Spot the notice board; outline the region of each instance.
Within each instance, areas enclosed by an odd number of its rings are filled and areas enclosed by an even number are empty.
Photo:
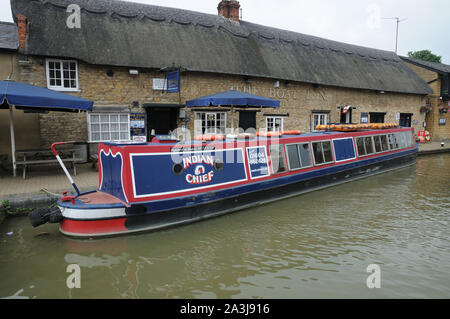
[[[146,125],[146,114],[144,113],[130,113],[130,136],[132,141],[135,142],[144,143],[142,142],[147,142]]]

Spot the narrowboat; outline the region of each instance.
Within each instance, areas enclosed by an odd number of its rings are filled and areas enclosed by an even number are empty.
[[[154,138],[151,143],[136,144],[120,143],[103,143],[99,145],[99,189],[93,192],[80,193],[72,181],[76,191],[75,195],[64,195],[57,203],[58,208],[50,212],[37,212],[30,217],[35,227],[47,221],[60,223],[61,234],[73,237],[88,237],[109,236],[154,230],[194,222],[263,204],[414,164],[418,150],[412,128],[399,128],[395,125],[351,127],[335,125],[322,127],[320,132],[304,133],[293,131],[228,136],[218,135],[203,135],[189,142]]]

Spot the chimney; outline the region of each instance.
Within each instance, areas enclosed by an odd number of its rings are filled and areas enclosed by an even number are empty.
[[[239,15],[240,5],[238,1],[234,0],[223,0],[219,3],[218,8],[218,14],[226,18],[236,22],[239,22]]]
[[[20,14],[15,18],[17,18],[18,34],[19,48],[23,49],[25,47],[27,32],[27,25],[26,18],[24,15]]]

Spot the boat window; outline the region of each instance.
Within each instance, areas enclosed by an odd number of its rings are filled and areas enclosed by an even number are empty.
[[[381,138],[381,142],[382,150],[385,151],[389,151],[389,147],[387,137],[386,135],[381,135],[380,138]]]
[[[363,156],[367,154],[366,153],[364,145],[364,141],[363,137],[360,137],[356,138],[356,139],[358,154],[359,156]]]
[[[325,163],[324,162],[322,151],[322,144],[320,143],[312,143],[314,156],[314,160],[316,165],[321,164]]]
[[[404,132],[398,132],[400,133],[395,133],[396,138],[398,142],[400,150],[401,149],[406,148],[406,139],[404,134],[402,133]]]
[[[290,170],[297,170],[301,168],[311,167],[312,163],[309,148],[308,142],[303,144],[297,144],[287,145],[287,151],[289,167]]]
[[[406,143],[406,147],[408,147],[409,148],[414,146],[413,138],[412,136],[412,132],[410,131],[406,131],[408,132],[403,132],[405,136]]]
[[[306,144],[298,144],[298,148],[300,156],[302,167],[310,167],[312,166],[312,162],[311,157],[309,143],[304,143]]]
[[[277,144],[279,145],[270,145],[269,150],[271,161],[273,173],[276,174],[281,173],[286,171],[285,160],[284,152],[284,148],[282,144]]]
[[[388,138],[389,144],[391,150],[395,150],[398,149],[398,144],[394,134],[388,134]]]
[[[378,153],[383,151],[382,148],[381,140],[381,136],[374,136],[373,139],[374,137],[375,152],[377,152]]]
[[[315,164],[317,165],[329,163],[333,162],[333,157],[331,147],[331,142],[327,141],[328,142],[318,142],[312,143],[313,145],[313,149]]]
[[[325,162],[327,162],[328,163],[333,161],[333,157],[331,147],[331,143],[329,142],[323,142],[322,144],[323,148],[323,152],[325,160]]]
[[[368,155],[373,154],[374,152],[372,137],[370,136],[366,137],[364,137],[364,142],[367,156]]]
[[[301,167],[300,159],[297,145],[295,144],[291,145],[287,145],[287,153],[288,157],[289,169],[292,170],[300,169]]]

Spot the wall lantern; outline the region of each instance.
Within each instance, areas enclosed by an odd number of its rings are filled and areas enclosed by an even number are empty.
[[[130,75],[138,75],[139,73],[139,71],[138,70],[130,69],[129,72]]]

